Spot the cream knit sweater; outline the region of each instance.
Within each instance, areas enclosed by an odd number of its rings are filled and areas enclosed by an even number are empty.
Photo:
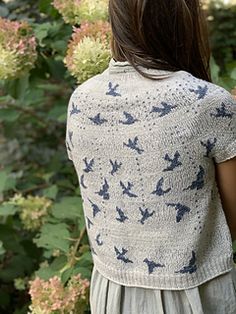
[[[144,78],[127,62],[116,62],[112,58],[108,67],[102,74],[95,76],[76,88],[71,97],[68,107],[66,141],[68,156],[72,160],[78,176],[83,203],[84,214],[94,265],[102,275],[113,281],[122,285],[164,289],[185,289],[197,286],[233,268],[232,243],[216,183],[214,162],[219,163],[236,156],[236,102],[228,91],[219,86],[197,78],[185,71],[173,72],[141,68],[148,73],[154,73],[160,76],[160,80],[154,81]]]

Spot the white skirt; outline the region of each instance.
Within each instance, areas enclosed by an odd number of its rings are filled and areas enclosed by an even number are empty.
[[[114,282],[104,277],[98,271],[94,266],[93,268],[90,285],[90,302],[91,314],[236,314],[236,267],[229,272],[219,276],[197,287],[183,290],[165,290],[136,287],[124,286]]]

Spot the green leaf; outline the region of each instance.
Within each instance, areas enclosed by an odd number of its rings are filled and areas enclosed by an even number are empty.
[[[52,215],[57,218],[60,219],[74,219],[78,217],[83,218],[84,213],[83,215],[82,199],[78,197],[65,197],[60,201],[62,202],[54,204],[52,208]]]
[[[73,273],[70,275],[73,276],[79,274],[81,274],[81,278],[84,279],[86,278],[89,279],[91,278],[91,273],[92,267],[88,268],[90,267],[85,267],[77,266],[73,269]]]
[[[24,277],[26,273],[31,273],[33,270],[33,265],[34,261],[26,255],[22,254],[23,255],[19,254],[19,255],[12,256],[10,260],[8,262],[7,267],[0,268],[0,281],[2,280],[8,282],[13,280],[18,277]]]
[[[42,48],[43,47],[46,45],[43,42],[43,41],[48,35],[49,29],[50,31],[51,24],[47,22],[47,23],[40,24],[36,24],[35,27],[34,32],[35,30],[35,35],[39,42],[39,44]]]
[[[58,257],[54,259],[54,260],[50,266],[51,268],[52,269],[56,271],[58,271],[62,269],[67,263],[67,257],[64,255],[62,255]]]
[[[58,193],[58,189],[57,185],[52,185],[52,186],[43,190],[43,195],[48,198],[53,199],[53,200],[56,199],[57,193]]]
[[[4,254],[6,251],[4,247],[3,248],[3,243],[0,239],[0,256]]]
[[[230,77],[234,80],[236,80],[236,66],[232,71],[230,75]]]
[[[51,267],[43,267],[41,268],[37,271],[35,272],[35,276],[37,276],[44,280],[49,280],[51,277],[56,276],[58,275],[59,277],[59,272],[50,268]]]
[[[67,269],[62,273],[61,278],[62,283],[64,284],[70,279],[72,274],[73,274],[74,270],[73,268],[68,268],[70,269]]]
[[[9,108],[0,108],[0,121],[4,122],[5,121],[11,122],[15,122],[19,117],[21,113],[13,109]]]
[[[17,211],[18,210],[17,207],[12,204],[6,204],[8,203],[0,205],[0,216],[5,216],[14,215]]]
[[[5,189],[7,183],[8,177],[8,172],[4,171],[1,171],[0,174],[0,192],[3,192]]]
[[[93,262],[92,255],[90,251],[85,252],[82,256],[81,255],[79,260],[77,264],[77,265],[81,267],[87,267],[93,264]]]
[[[66,253],[68,253],[69,252],[70,242],[68,238],[70,237],[70,234],[68,230],[68,226],[67,225],[63,223],[55,224],[50,224],[46,223],[48,224],[43,225],[41,229],[41,231],[33,241],[35,242],[38,247],[42,247],[48,249],[58,249]]]
[[[16,184],[16,178],[12,177],[13,176],[9,176],[6,182],[5,186],[5,190],[9,190],[15,188]]]
[[[29,74],[26,75],[22,77],[21,78],[6,82],[6,86],[9,94],[14,98],[18,100],[23,100],[27,92],[29,85]]]

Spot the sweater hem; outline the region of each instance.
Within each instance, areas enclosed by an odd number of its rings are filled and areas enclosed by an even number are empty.
[[[129,271],[129,272],[122,270],[120,271],[108,265],[102,263],[97,257],[93,255],[94,266],[103,276],[112,281],[118,284],[131,287],[137,287],[154,289],[177,290],[182,290],[187,289],[194,288],[214,278],[231,271],[234,266],[232,256],[228,257],[228,256],[215,260],[210,261],[205,265],[199,268],[197,272],[193,274],[169,275],[148,275],[148,277],[144,274],[140,272],[134,271]]]

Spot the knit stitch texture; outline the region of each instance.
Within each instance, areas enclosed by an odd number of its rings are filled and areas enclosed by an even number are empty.
[[[103,73],[95,76],[76,88],[69,101],[67,115],[66,145],[68,156],[75,168],[80,186],[87,232],[94,264],[100,273],[109,279],[123,285],[159,289],[185,289],[197,286],[231,269],[233,265],[232,243],[215,178],[215,163],[219,163],[236,156],[236,101],[227,90],[217,85],[198,78],[185,71],[175,72],[142,68],[146,72],[158,75],[160,80],[155,81],[144,78],[127,62],[116,62],[112,58],[109,66]]]

